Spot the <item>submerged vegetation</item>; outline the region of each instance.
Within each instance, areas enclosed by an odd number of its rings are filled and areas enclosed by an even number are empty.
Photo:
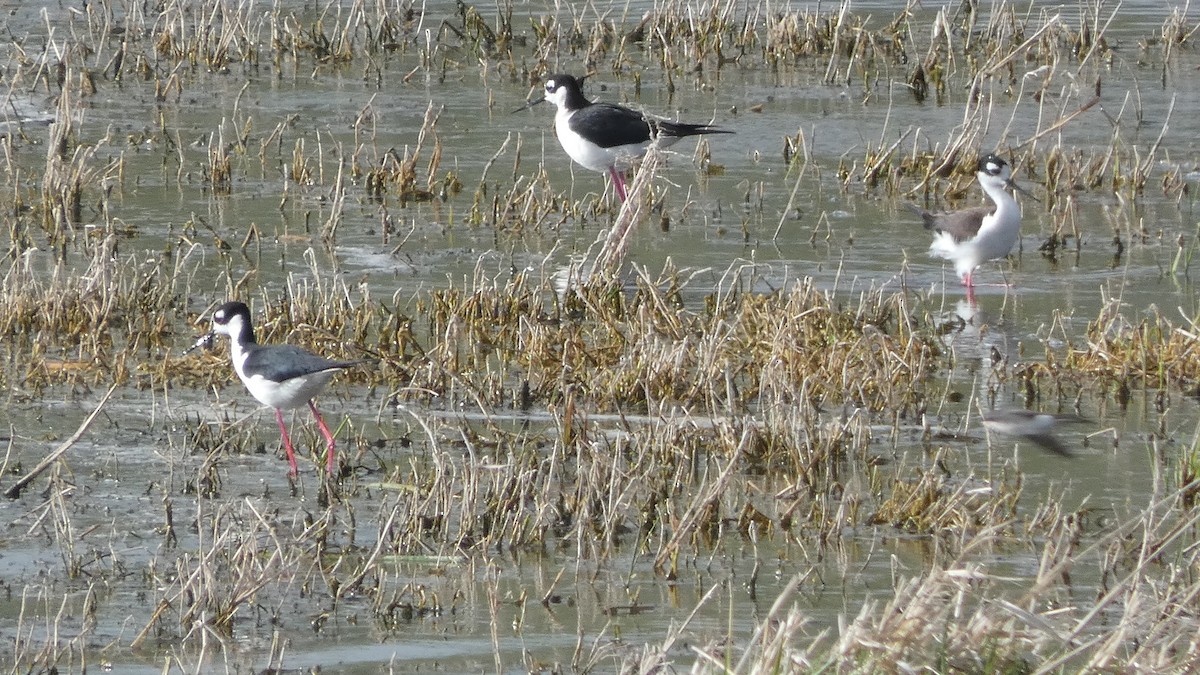
[[[5,608],[17,625],[2,631],[11,672],[73,672],[133,662],[179,672],[292,669],[308,638],[395,643],[416,625],[445,640],[484,635],[490,649],[462,669],[742,672],[1014,672],[1191,669],[1195,643],[1197,439],[1176,437],[1167,415],[1200,388],[1199,327],[1164,308],[1128,308],[1114,297],[1080,330],[1057,315],[1017,354],[954,342],[973,319],[947,315],[944,297],[913,286],[780,277],[750,260],[703,271],[674,258],[657,270],[629,261],[632,233],[710,217],[725,236],[778,244],[785,221],[805,209],[808,244],[835,236],[817,193],[895,205],[910,198],[957,203],[972,193],[976,153],[995,145],[1039,188],[1040,254],[1054,260],[1080,248],[1084,203],[1115,202],[1102,232],[1118,268],[1127,248],[1146,243],[1175,251],[1163,278],[1188,278],[1196,232],[1167,232],[1146,220],[1148,209],[1188,206],[1189,178],[1168,135],[1175,103],[1149,114],[1140,88],[1112,95],[1112,80],[1162,88],[1195,66],[1193,18],[1177,9],[1135,44],[1111,34],[1118,8],[1099,1],[1051,10],[971,3],[931,10],[913,3],[885,17],[845,5],[820,11],[751,3],[556,6],[542,14],[518,4],[430,6],[406,2],[137,4],[102,0],[63,10],[16,8],[0,68],[6,88],[0,338],[13,430],[0,477],[38,479],[9,508],[8,541],[45,565],[14,563]],[[780,153],[753,157],[731,206],[670,182],[652,155],[618,208],[591,175],[572,183],[544,159],[553,149],[505,115],[549,72],[567,67],[621,84],[627,97],[658,90],[669,104],[710,95],[738,77],[782,87],[809,81],[879,113],[878,136],[834,151],[803,120],[777,132]],[[214,306],[232,297],[251,302],[261,341],[298,343],[332,357],[372,360],[338,379],[347,414],[333,426],[341,447],[337,479],[285,479],[264,422],[238,388],[224,353],[183,355]],[[1149,494],[1115,508],[1027,479],[1022,461],[977,430],[977,412],[1008,405],[1060,412],[1125,410],[1147,400]],[[444,233],[458,273],[406,285]],[[704,141],[693,155],[700,190],[728,172]],[[905,105],[949,113],[950,124],[894,128]],[[478,92],[465,115],[434,95],[448,81]],[[332,113],[308,98],[338,97],[351,80],[371,94]],[[92,413],[73,435],[59,439],[62,400]],[[542,650],[531,638],[538,612],[569,639]],[[455,148],[478,125],[489,131],[488,152]],[[70,454],[34,471],[43,440]],[[649,629],[635,620],[666,607],[682,613]],[[837,594],[842,621],[828,621],[816,598]],[[768,100],[728,114],[761,115]],[[1088,444],[1116,443],[1102,430]]]

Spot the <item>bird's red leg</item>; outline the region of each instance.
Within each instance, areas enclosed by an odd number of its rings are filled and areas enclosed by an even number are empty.
[[[627,194],[625,188],[625,182],[622,174],[615,166],[610,168],[610,174],[616,191],[621,202],[625,203]]]
[[[966,286],[968,302],[975,304],[976,300],[974,292],[974,286],[971,273],[969,271],[964,278],[964,285]]]
[[[309,406],[317,422],[319,428],[327,443],[327,472],[332,476],[334,472],[335,458],[335,440],[312,400],[309,400]]]
[[[282,410],[276,409],[276,417],[280,430],[290,468],[289,475],[294,476],[298,475],[298,468],[294,453],[293,446],[285,425]]]

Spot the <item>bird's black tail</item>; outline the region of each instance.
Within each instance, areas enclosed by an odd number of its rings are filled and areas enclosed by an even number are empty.
[[[906,202],[906,205],[909,209],[922,218],[924,228],[928,230],[930,229],[934,229],[935,218],[935,214],[911,202]]]
[[[729,134],[735,132],[706,124],[695,124],[658,120],[654,120],[651,125],[656,135],[676,137],[682,137],[695,135],[718,134]]]

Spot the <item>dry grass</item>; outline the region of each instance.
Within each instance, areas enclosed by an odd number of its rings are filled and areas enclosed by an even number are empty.
[[[1134,663],[1148,672],[1176,672],[1194,668],[1194,621],[1186,607],[1200,592],[1200,587],[1186,570],[1196,565],[1195,513],[1178,507],[1180,498],[1196,487],[1192,484],[1154,497],[1144,511],[1133,514],[1087,545],[1079,544],[1079,513],[1061,513],[1040,524],[1034,551],[1038,561],[1036,574],[1015,594],[1011,580],[977,562],[974,554],[995,549],[1011,539],[1005,528],[987,528],[965,539],[961,550],[923,573],[898,577],[889,598],[867,603],[836,635],[809,635],[804,614],[791,600],[795,584],[782,593],[745,647],[719,660],[700,650],[693,672],[756,672],[798,669],[864,672],[890,672],[928,669],[938,672],[1094,672]],[[1089,568],[1098,569],[1104,581],[1095,602],[1076,603],[1071,578],[1085,574]],[[657,665],[667,662],[660,654]]]
[[[1014,600],[1005,581],[973,562],[983,550],[1020,551],[1043,558],[1044,586],[1054,592],[1065,566],[1092,559],[1075,552],[1079,532],[1067,533],[1078,514],[1057,514],[1051,498],[1036,519],[1022,517],[1020,473],[1007,468],[985,479],[961,476],[962,450],[942,446],[929,456],[894,456],[877,438],[879,418],[914,426],[929,404],[924,396],[946,366],[929,319],[910,315],[904,295],[870,294],[841,309],[836,294],[801,285],[770,296],[727,291],[695,311],[671,299],[683,282],[670,271],[628,293],[607,286],[578,288],[567,301],[556,296],[550,274],[537,286],[527,276],[432,294],[405,323],[404,351],[378,352],[379,368],[365,379],[406,383],[389,394],[422,451],[402,464],[377,451],[363,429],[349,428],[341,482],[313,515],[294,514],[284,531],[269,525],[255,502],[228,502],[221,464],[259,444],[247,424],[198,425],[185,446],[207,457],[184,493],[203,497],[196,505],[204,529],[188,535],[173,560],[152,616],[135,642],[226,636],[249,610],[284,602],[290,588],[303,587],[329,601],[363,594],[380,626],[445,608],[396,577],[385,560],[413,555],[465,561],[493,550],[568,547],[593,564],[612,564],[628,546],[645,552],[666,580],[692,576],[706,551],[738,541],[803,541],[817,550],[837,550],[845,533],[873,526],[937,538],[945,549],[937,568],[899,583],[888,600],[866,604],[835,641],[797,642],[803,615],[786,607],[746,649],[744,668],[782,658],[814,668],[823,663],[870,663],[887,670],[908,663],[983,670],[1022,667],[1043,658],[1102,659],[1083,644],[1098,645],[1086,627],[1096,619],[1041,610],[1043,599]],[[291,288],[287,305],[268,304],[262,333],[336,351],[328,336],[352,336],[364,346],[398,320],[369,299],[347,304],[348,288],[317,279]],[[48,502],[60,552],[77,575],[94,568],[93,553],[81,553],[61,502]],[[363,510],[383,527],[364,539],[334,524]],[[1114,534],[1090,544],[1090,556],[1117,561],[1128,542]],[[502,412],[515,408],[547,411],[534,428]],[[1174,497],[1154,508],[1162,519],[1187,517]],[[1156,523],[1155,539],[1176,538],[1187,528]],[[178,521],[178,498],[167,495],[165,521]],[[437,400],[437,408],[478,410],[468,418],[423,407]],[[1130,634],[1171,630],[1154,624],[1129,627]],[[202,366],[217,381],[229,381],[215,362]],[[936,638],[941,652],[912,648]],[[607,412],[619,416],[621,432],[613,434]],[[1121,531],[1140,531],[1137,521],[1135,516]],[[203,646],[191,658],[213,658]],[[1062,635],[1080,633],[1078,646]]]
[[[580,63],[639,89],[653,70],[656,88],[714,87],[737,68],[812,74],[866,108],[881,106],[879,81],[907,82],[900,95],[961,108],[961,122],[942,138],[890,126],[840,158],[816,157],[805,132],[785,135],[781,165],[793,198],[803,189],[956,202],[972,189],[975,154],[999,146],[1028,179],[1045,184],[1048,256],[1080,244],[1079,195],[1186,203],[1189,178],[1177,164],[1164,168],[1172,112],[1149,118],[1135,88],[1122,103],[1105,96],[1103,76],[1119,56],[1107,34],[1113,11],[1096,2],[1054,15],[1002,3],[986,15],[970,4],[928,17],[915,3],[886,18],[732,3],[666,3],[644,16],[627,16],[621,6],[570,5],[522,19],[514,5],[461,6],[442,19],[411,3],[357,2],[310,6],[164,2],[157,9],[99,1],[48,20],[44,37],[12,40],[5,63],[10,98],[34,90],[53,97],[54,122],[40,135],[18,124],[2,137],[6,255],[0,290],[1,375],[13,404],[75,397],[112,385],[169,409],[191,394],[194,407],[183,413],[134,415],[153,469],[128,472],[115,459],[61,463],[13,522],[13,540],[48,554],[56,569],[18,589],[11,671],[79,672],[141,653],[174,660],[186,670],[286,668],[295,637],[369,624],[376,638],[401,639],[407,627],[472,611],[488,618],[496,670],[504,670],[502,630],[522,631],[528,614],[583,600],[602,575],[612,588],[569,656],[571,669],[653,671],[690,661],[695,672],[1189,670],[1194,650],[1196,443],[1167,460],[1154,442],[1154,492],[1103,523],[1054,494],[1032,494],[1018,461],[972,453],[969,422],[954,436],[931,434],[957,370],[933,301],[914,290],[823,288],[805,278],[773,292],[753,292],[755,266],[735,264],[715,278],[669,264],[656,271],[630,263],[631,236],[657,217],[664,228],[679,210],[655,153],[641,166],[622,209],[593,191],[575,199],[520,134],[497,138],[474,186],[447,141],[458,131],[430,101],[404,148],[381,142],[388,111],[367,103],[352,118],[299,129],[300,114],[262,121],[237,99],[221,122],[185,130],[176,115],[217,78],[353,77],[398,86],[450,78],[519,92],[562,63]],[[330,395],[352,391],[377,411],[331,419],[342,441],[338,479],[316,485],[243,475],[275,442],[247,405],[222,353],[180,357],[213,302],[232,296],[252,300],[262,341],[299,343],[334,357],[370,357],[375,366],[345,373]],[[1163,411],[1200,382],[1199,329],[1156,313],[1131,321],[1114,302],[1079,337],[1053,321],[1042,352],[985,373],[991,391],[1059,407],[1151,397]],[[564,269],[554,256],[413,291],[336,269],[348,228],[364,224],[395,257],[419,234],[414,205],[429,207],[440,227],[493,231],[497,247],[517,251],[522,237],[604,226]],[[686,623],[628,650],[595,625],[652,610],[642,585],[706,588],[686,611],[758,594],[770,569],[786,587],[752,627],[692,632]],[[922,542],[930,551],[830,627],[813,631],[804,596],[831,582],[853,587],[863,564],[892,550],[872,536]],[[145,186],[126,171],[135,153],[153,153],[164,186],[206,195],[210,212],[127,224],[119,212]],[[1177,10],[1139,47],[1165,83],[1196,30]],[[125,129],[89,125],[88,98],[133,92],[155,103],[156,117]],[[222,222],[233,200],[260,193],[279,206],[281,224]],[[109,480],[141,501],[126,514],[86,508],[90,490]],[[1105,128],[1105,146],[1067,147],[1059,133],[1085,123]],[[503,573],[528,561],[552,575],[514,591]],[[1127,214],[1112,227],[1119,244],[1153,236]],[[762,185],[745,185],[745,209],[771,215]],[[1171,274],[1185,276],[1193,248],[1180,238]],[[1005,560],[1025,561],[1033,571],[1014,581]],[[27,470],[10,446],[3,476]],[[239,645],[248,633],[262,646],[258,660]],[[299,429],[299,446],[320,448],[313,430]],[[701,171],[720,175],[699,147]],[[524,654],[519,667],[545,668]]]

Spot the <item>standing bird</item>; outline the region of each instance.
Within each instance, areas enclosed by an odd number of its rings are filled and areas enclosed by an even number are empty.
[[[626,198],[624,171],[656,141],[659,147],[669,147],[683,137],[708,134],[733,133],[710,125],[673,122],[650,116],[615,104],[590,102],[581,92],[581,79],[567,74],[553,74],[546,80],[544,97],[528,102],[524,109],[548,100],[557,107],[555,125],[559,143],[574,161],[593,171],[608,171],[620,200],[624,202]]]
[[[979,161],[977,178],[981,187],[994,203],[994,207],[980,207],[948,212],[931,212],[910,203],[909,207],[924,219],[924,228],[935,231],[934,240],[929,250],[931,256],[952,260],[956,270],[966,288],[970,300],[974,299],[973,271],[984,262],[1004,257],[1010,253],[1019,239],[1021,213],[1018,204],[1006,188],[1021,189],[1011,180],[1011,170],[1007,162],[994,154],[988,154]]]
[[[197,340],[189,351],[198,347],[209,345],[219,333],[231,338],[231,357],[235,371],[251,394],[260,402],[275,409],[276,416],[290,467],[290,475],[295,476],[298,472],[293,446],[283,418],[283,410],[296,408],[307,402],[327,443],[327,473],[333,475],[335,459],[335,440],[313,402],[313,398],[324,390],[336,372],[363,362],[329,360],[299,347],[288,345],[261,345],[256,342],[249,308],[243,303],[234,301],[221,306],[212,314],[212,330]]]

